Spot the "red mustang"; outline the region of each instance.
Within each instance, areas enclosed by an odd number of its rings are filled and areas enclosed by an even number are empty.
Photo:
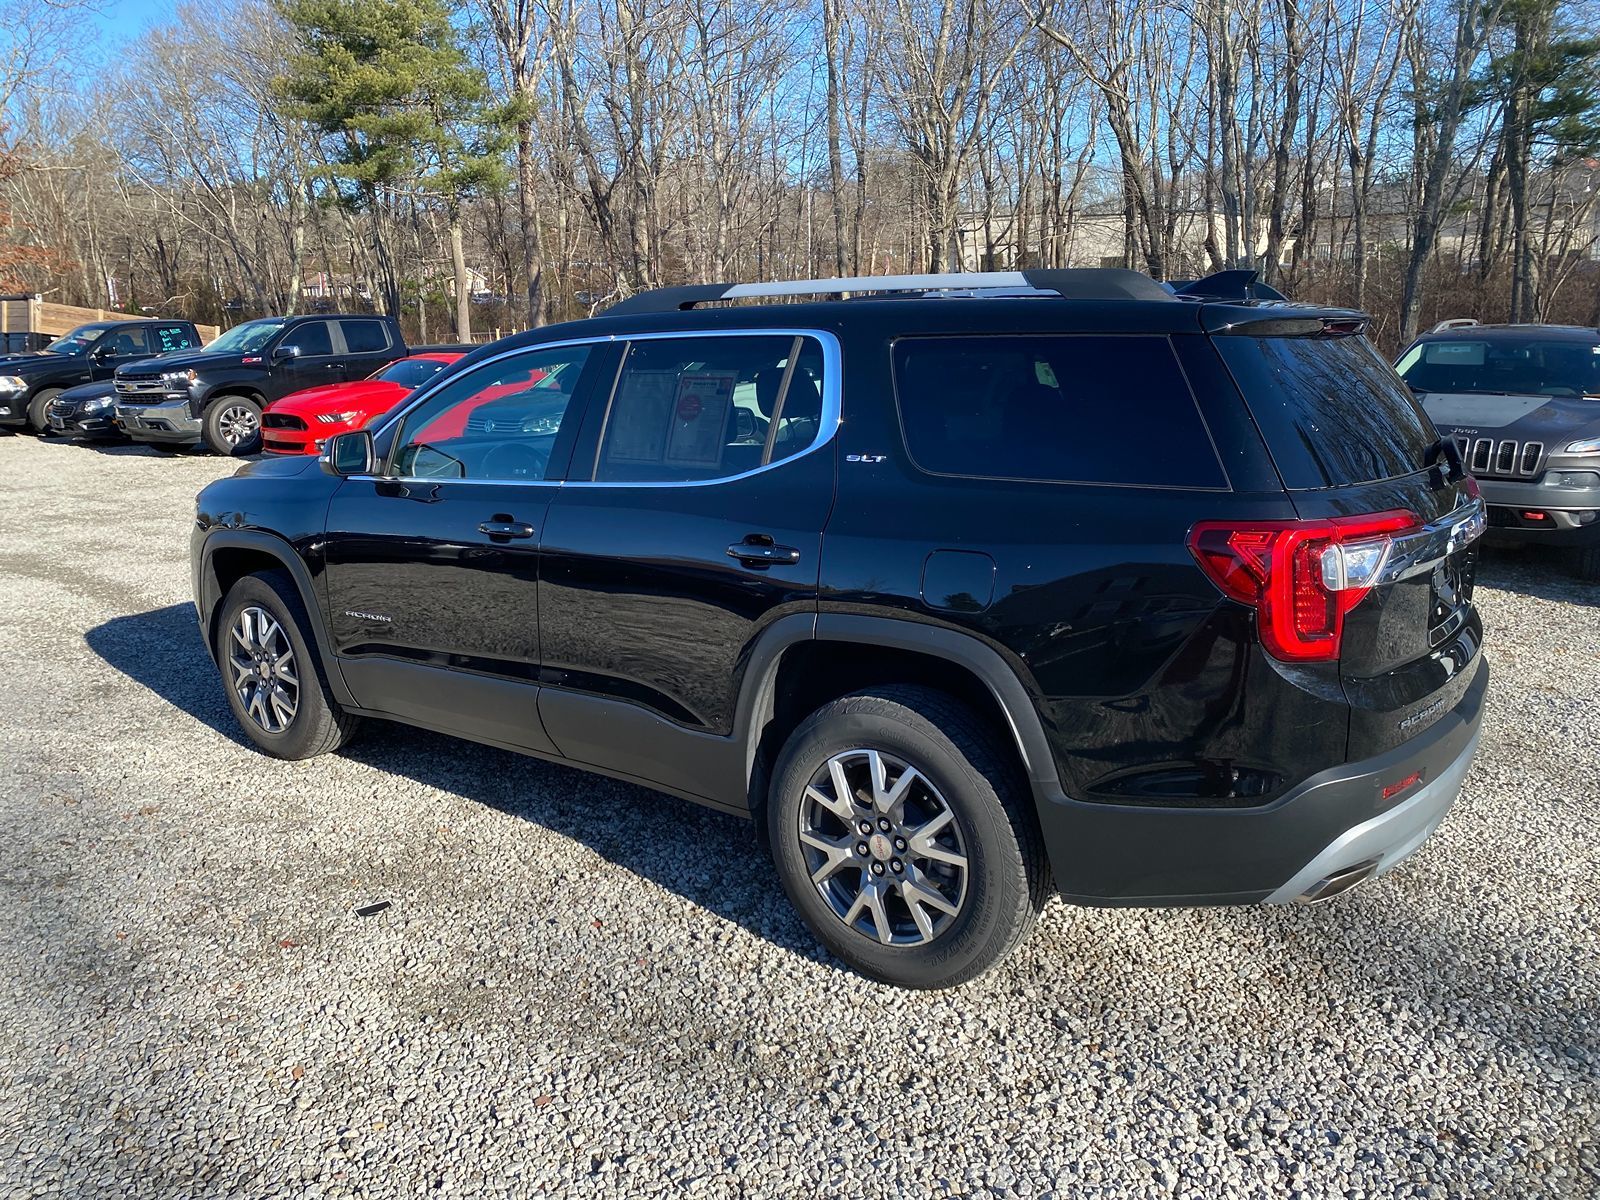
[[[262,432],[265,452],[276,454],[317,454],[328,437],[362,427],[372,418],[387,412],[415,389],[463,355],[450,352],[427,352],[400,359],[383,367],[362,381],[324,385],[296,392],[272,404],[262,415]]]

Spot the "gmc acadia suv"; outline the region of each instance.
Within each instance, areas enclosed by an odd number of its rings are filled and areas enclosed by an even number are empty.
[[[1422,843],[1456,797],[1476,746],[1488,674],[1471,593],[1484,509],[1475,485],[1349,312],[1217,296],[1205,279],[1178,295],[1133,271],[1019,272],[664,289],[626,300],[599,318],[534,331],[478,350],[428,383],[375,427],[331,438],[323,458],[256,462],[199,494],[192,546],[197,611],[237,720],[264,752],[296,760],[339,748],[366,716],[393,719],[593,770],[755,819],[789,898],[823,943],[862,973],[909,987],[944,987],[974,977],[1020,942],[1052,888],[1086,905],[1311,902],[1390,869]],[[853,298],[782,304],[712,305],[832,292]]]
[[[1489,515],[1488,542],[1530,543],[1569,547],[1579,576],[1600,582],[1600,331],[1591,328],[1537,325],[1485,325],[1461,320],[1444,323],[1406,349],[1397,368],[1443,435],[1453,441],[1471,473],[1480,480]]]

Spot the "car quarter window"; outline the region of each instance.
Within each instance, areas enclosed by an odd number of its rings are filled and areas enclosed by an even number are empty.
[[[817,339],[789,334],[756,334],[735,336],[641,339],[630,343],[605,420],[592,477],[599,482],[685,482],[727,478],[794,455],[815,444],[822,427],[823,356]]]
[[[1206,427],[1170,342],[1165,336],[1027,335],[1021,336],[909,337],[896,341],[893,351],[895,390],[908,451],[921,470],[944,475],[1044,481],[1224,489],[1228,484]]]
[[[390,463],[390,474],[405,477],[528,482],[546,479],[553,449],[591,349],[587,344],[530,350],[486,363],[451,380],[404,417]]]
[[[318,320],[306,322],[295,327],[284,337],[284,346],[298,346],[301,356],[324,356],[333,354],[330,322]]]
[[[388,336],[384,325],[380,322],[372,320],[342,320],[340,325],[347,351],[354,354],[381,352],[388,348]]]

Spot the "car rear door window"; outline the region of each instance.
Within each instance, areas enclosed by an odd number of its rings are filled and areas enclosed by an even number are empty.
[[[382,352],[388,348],[388,337],[384,326],[381,322],[369,320],[342,320],[340,326],[348,353],[357,354]]]
[[[815,339],[789,334],[643,339],[631,342],[608,410],[597,453],[593,479],[600,482],[693,482],[732,477],[797,454],[815,444],[823,429],[823,352]]]
[[[1258,337],[1225,334],[1214,339],[1262,433],[1286,488],[1302,490],[1360,484],[1404,476],[1423,468],[1439,438],[1411,392],[1364,337]]]
[[[108,333],[97,346],[97,350],[104,349],[113,357],[121,358],[152,353],[149,348],[148,329],[142,326],[130,326]]]
[[[1097,484],[1220,489],[1228,484],[1207,429],[1169,340],[1165,336],[1018,335],[902,338],[893,347],[895,388],[907,449],[918,467],[933,474]]]
[[[159,326],[154,329],[155,352],[162,353],[193,348],[199,345],[198,340],[187,326],[173,325],[171,326]]]

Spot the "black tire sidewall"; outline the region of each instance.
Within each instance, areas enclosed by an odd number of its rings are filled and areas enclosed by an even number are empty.
[[[229,708],[249,739],[263,751],[277,758],[296,759],[309,756],[328,706],[322,693],[319,669],[302,628],[298,604],[290,604],[275,584],[263,575],[244,576],[228,591],[216,627],[216,655]],[[250,606],[262,607],[282,626],[294,652],[300,684],[296,713],[288,729],[278,735],[265,731],[249,716],[232,685],[229,652],[231,633],[240,609]]]
[[[50,403],[63,392],[61,388],[43,388],[29,400],[27,411],[27,424],[29,429],[39,435],[48,434],[49,429],[46,411]]]
[[[1016,833],[992,786],[955,744],[930,725],[928,732],[877,713],[823,711],[801,725],[784,749],[775,768],[768,806],[768,839],[786,894],[808,926],[831,951],[868,977],[910,988],[936,988],[962,982],[981,971],[1011,946],[1009,915],[1027,902],[1028,880]],[[876,748],[911,764],[939,790],[960,825],[968,861],[968,888],[961,914],[931,944],[917,946],[885,946],[845,926],[810,881],[797,834],[797,821],[805,787],[822,764],[841,751]]]
[[[263,444],[260,422],[262,413],[261,405],[250,397],[237,395],[226,395],[213,401],[206,407],[202,420],[202,438],[208,448],[214,452],[226,456],[245,456],[258,452]],[[257,421],[257,432],[251,442],[232,447],[221,435],[219,425],[222,412],[239,404],[255,410]]]

